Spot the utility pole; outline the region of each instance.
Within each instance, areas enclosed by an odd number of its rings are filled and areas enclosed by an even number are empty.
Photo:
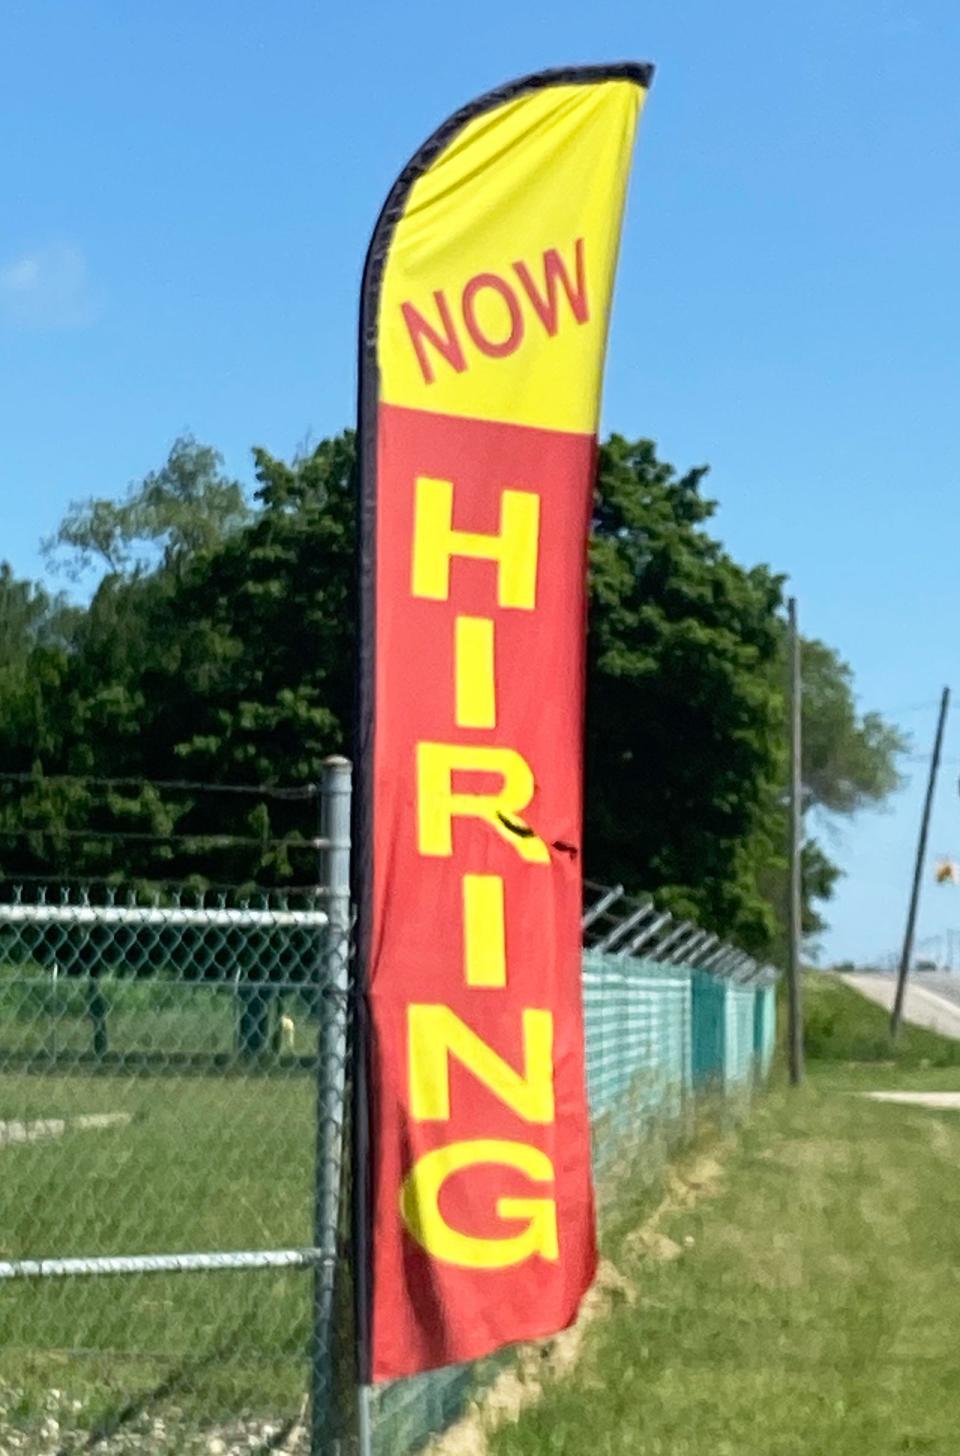
[[[802,740],[802,689],[800,648],[796,600],[791,598],[788,604],[789,638],[789,699],[790,729],[789,734],[790,760],[788,860],[789,864],[788,955],[787,962],[788,998],[789,1070],[791,1084],[798,1085],[802,1082],[804,1073],[803,1020],[800,980],[800,966],[802,931],[802,853],[803,819],[801,760]]]
[[[942,694],[933,752],[922,817],[906,928],[900,962],[896,992],[890,1023],[891,1037],[896,1039],[901,1021],[906,985],[912,954],[920,888],[926,849],[933,800],[940,762],[943,739],[950,697],[950,688],[944,687]]]

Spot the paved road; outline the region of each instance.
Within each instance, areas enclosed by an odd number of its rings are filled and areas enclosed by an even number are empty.
[[[904,1020],[960,1040],[960,975],[922,973],[910,978],[907,985],[904,1007]],[[897,980],[893,974],[849,974],[842,978],[847,984],[888,1009],[892,1007]]]
[[[931,991],[960,1007],[960,973],[953,974],[947,973],[921,973],[914,976],[908,984]]]

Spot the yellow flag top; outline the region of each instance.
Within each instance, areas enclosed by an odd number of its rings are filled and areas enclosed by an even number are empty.
[[[591,434],[598,428],[603,363],[624,200],[637,120],[650,78],[650,67],[622,65],[535,77],[510,89],[506,99],[451,125],[449,138],[434,138],[435,154],[410,187],[394,220],[379,289],[377,358],[380,402],[444,414]]]

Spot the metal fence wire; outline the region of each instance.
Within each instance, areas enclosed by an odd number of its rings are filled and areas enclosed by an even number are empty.
[[[313,891],[249,895],[29,887],[0,884],[0,1453],[149,1452],[162,1456],[282,1450],[316,1455],[334,1449],[334,1412],[343,1402],[348,1284],[343,1148],[349,1005],[349,765],[337,759],[326,768],[321,828],[322,884]],[[773,973],[716,940],[616,891],[590,886],[584,916],[584,995],[595,1164],[601,1182],[624,1148],[674,1121],[701,1087],[737,1093],[767,1074],[774,1046]],[[468,1366],[381,1388],[374,1400],[376,1446],[384,1456],[411,1452],[454,1417],[478,1373]]]

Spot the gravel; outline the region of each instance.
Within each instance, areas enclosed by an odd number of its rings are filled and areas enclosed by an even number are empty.
[[[92,1440],[90,1421],[84,1421],[84,1404],[55,1389],[48,1392],[43,1411],[19,1418],[24,1393],[11,1388],[0,1388],[0,1456],[110,1456],[129,1456],[129,1452],[152,1456],[257,1456],[273,1451],[288,1456],[308,1456],[308,1435],[302,1418],[284,1423],[263,1418],[213,1425],[200,1429],[175,1410],[166,1410],[162,1418],[148,1411],[140,1412],[116,1431]]]

